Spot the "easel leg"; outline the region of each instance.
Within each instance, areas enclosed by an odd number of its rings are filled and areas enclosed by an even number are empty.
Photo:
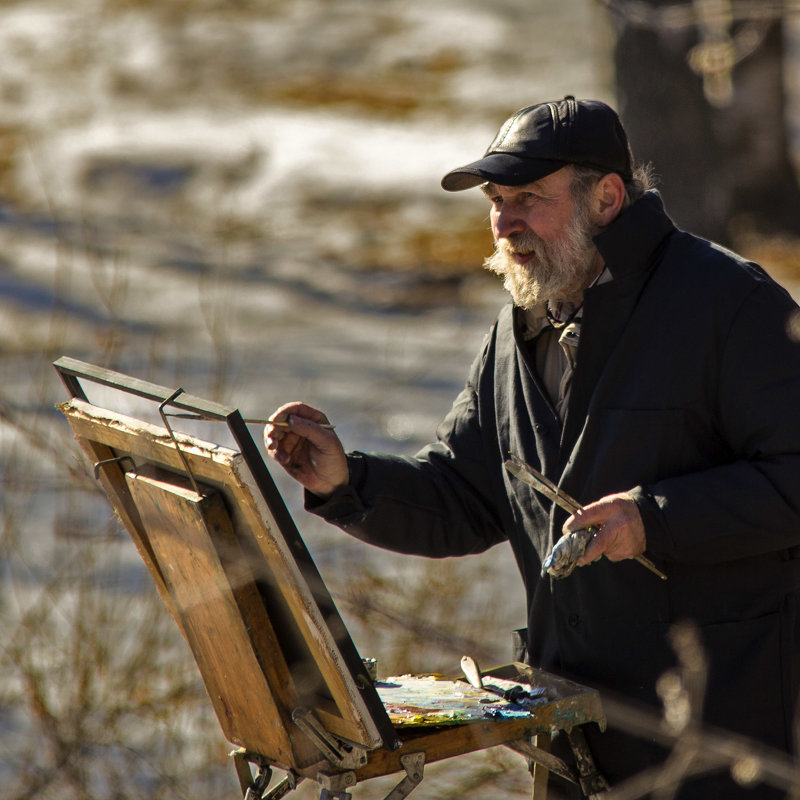
[[[540,763],[533,762],[531,771],[533,780],[532,793],[533,800],[547,800],[549,770]],[[551,735],[548,733],[539,733],[534,738],[534,746],[541,750],[549,753],[551,748]]]
[[[593,797],[609,789],[608,783],[602,774],[598,771],[581,726],[577,726],[566,733],[573,751],[580,776],[580,784],[583,791],[588,797]]]

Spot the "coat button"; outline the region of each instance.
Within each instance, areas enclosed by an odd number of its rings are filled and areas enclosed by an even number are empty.
[[[575,627],[580,623],[580,618],[578,614],[573,613],[569,615],[568,620],[568,624],[573,627]]]

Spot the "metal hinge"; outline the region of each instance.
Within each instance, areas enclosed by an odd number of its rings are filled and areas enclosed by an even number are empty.
[[[236,771],[245,800],[279,800],[291,791],[295,789],[302,779],[290,770],[285,778],[275,785],[272,789],[268,789],[272,776],[272,769],[268,762],[256,757],[252,762],[244,748],[230,753],[234,760]],[[251,770],[251,763],[258,767],[258,773],[254,779]]]
[[[409,754],[400,757],[400,761],[406,772],[406,776],[401,781],[386,797],[385,800],[402,800],[407,797],[416,786],[422,781],[424,768],[425,756],[424,752]]]
[[[298,708],[292,712],[292,720],[314,743],[330,763],[335,767],[346,770],[358,769],[367,763],[367,751],[357,745],[345,742],[329,732],[319,721],[310,709]]]

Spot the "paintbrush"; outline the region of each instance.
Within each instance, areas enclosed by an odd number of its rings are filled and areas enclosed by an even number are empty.
[[[581,504],[543,475],[513,453],[509,453],[509,459],[503,463],[508,472],[532,487],[571,514],[574,514],[582,509]],[[660,570],[645,555],[638,555],[634,557],[635,561],[649,570],[663,580],[667,580],[667,576]],[[552,562],[558,543],[550,557],[543,565],[549,572],[548,560]],[[572,572],[575,563],[571,563],[568,571],[563,573],[564,577]],[[556,577],[563,576],[551,572]],[[568,537],[562,537],[562,541]],[[584,550],[586,542],[583,543]]]
[[[278,421],[269,419],[255,418],[244,418],[244,422],[248,424],[254,424],[271,425],[277,427],[290,427],[290,423],[286,421]],[[210,417],[205,417],[201,414],[195,413],[188,414],[178,413],[170,413],[166,415],[174,418],[193,419],[210,419]],[[315,423],[320,427],[327,430],[335,430],[335,425],[324,423]]]
[[[267,419],[268,420],[245,419],[244,421],[247,423],[271,425],[277,427],[290,427],[290,423],[286,421],[278,421]],[[314,423],[326,430],[335,430],[335,425],[324,423]],[[313,420],[309,420],[307,421],[313,422]]]

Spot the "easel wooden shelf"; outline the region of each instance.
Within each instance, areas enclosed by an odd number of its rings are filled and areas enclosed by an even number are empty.
[[[394,773],[405,774],[386,800],[401,800],[420,782],[427,763],[498,745],[508,745],[540,765],[591,785],[592,775],[577,775],[544,749],[534,748],[532,736],[547,739],[554,728],[579,732],[581,724],[605,722],[597,692],[517,663],[485,674],[540,688],[547,696],[526,714],[511,714],[496,697],[494,717],[457,715],[447,724],[393,722],[366,668],[238,410],[66,357],[54,363],[71,399],[60,406],[114,508],[136,546],[161,597],[189,645],[225,738],[237,747],[235,761],[245,799],[279,800],[305,778],[318,781],[322,798],[345,798],[357,782]],[[156,403],[162,424],[153,424],[91,402],[85,392],[88,383]],[[167,409],[176,409],[206,423],[225,423],[236,447],[231,448],[172,430]],[[463,703],[484,711],[491,707],[463,682]],[[275,786],[269,786],[273,767],[287,773]],[[535,796],[543,797],[547,781]]]

